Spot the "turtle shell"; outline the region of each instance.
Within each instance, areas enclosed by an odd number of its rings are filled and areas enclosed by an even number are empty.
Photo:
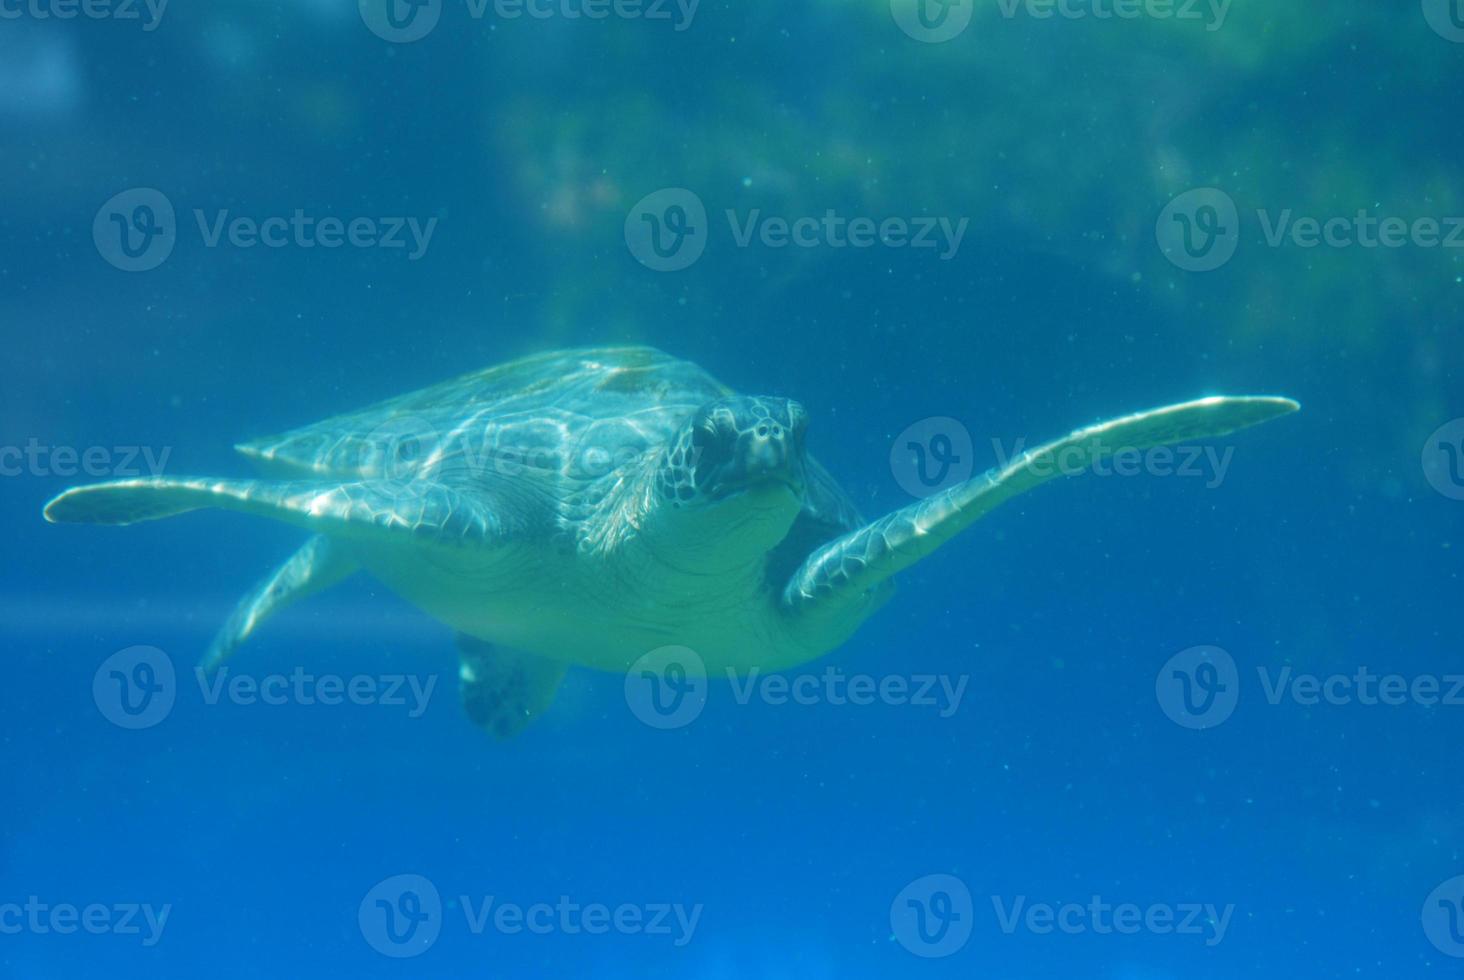
[[[476,487],[515,488],[509,496],[529,507],[538,501],[555,510],[560,528],[592,514],[591,507],[630,465],[668,444],[696,409],[735,392],[698,366],[650,347],[630,346],[555,351],[504,363],[277,435],[240,444],[236,448],[266,470],[290,478],[435,480],[472,494]],[[822,467],[810,458],[804,510],[785,550],[802,552],[863,523],[852,503]]]
[[[270,437],[241,444],[235,448],[273,473],[353,479],[435,477],[467,461],[526,476],[594,477],[667,440],[696,408],[733,392],[697,366],[648,347],[612,347],[551,352],[504,363]]]

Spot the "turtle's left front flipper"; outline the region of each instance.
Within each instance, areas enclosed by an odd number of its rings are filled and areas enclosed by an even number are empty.
[[[1092,426],[1025,453],[1006,464],[897,511],[834,540],[814,552],[788,582],[782,598],[788,612],[801,615],[837,614],[850,605],[864,602],[869,593],[895,573],[920,560],[1001,503],[1052,478],[1085,469],[1122,451],[1144,449],[1218,437],[1298,410],[1298,403],[1281,397],[1211,397],[1135,414]]]
[[[214,671],[251,635],[266,618],[294,602],[319,592],[355,572],[359,566],[338,543],[323,535],[315,535],[281,565],[260,581],[239,601],[230,617],[219,630],[200,664],[205,671]]]

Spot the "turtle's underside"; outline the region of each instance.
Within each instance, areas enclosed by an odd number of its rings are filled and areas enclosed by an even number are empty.
[[[476,722],[498,735],[513,734],[548,707],[569,663],[621,671],[650,650],[673,644],[695,649],[711,671],[786,668],[812,659],[841,644],[888,595],[891,576],[929,553],[1001,502],[1059,474],[1131,450],[1217,437],[1295,410],[1294,401],[1269,397],[1209,398],[1128,416],[1081,430],[869,524],[804,446],[805,411],[788,399],[737,395],[698,367],[649,348],[623,347],[555,352],[514,361],[238,448],[267,474],[262,480],[155,478],[118,481],[70,489],[47,504],[45,517],[54,522],[128,524],[212,506],[256,513],[301,526],[314,536],[242,600],[204,658],[206,667],[218,667],[273,611],[363,569],[459,633],[464,703]]]

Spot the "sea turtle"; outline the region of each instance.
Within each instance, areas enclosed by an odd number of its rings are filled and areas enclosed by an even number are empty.
[[[497,366],[238,448],[267,474],[262,480],[155,478],[121,480],[66,490],[44,508],[48,521],[124,525],[214,506],[287,521],[314,534],[304,546],[244,597],[203,660],[216,668],[274,611],[361,568],[459,633],[463,702],[475,722],[498,736],[512,735],[548,707],[569,663],[622,672],[649,651],[672,644],[696,650],[709,672],[783,669],[809,661],[842,644],[889,596],[892,575],[924,557],[1003,501],[1059,474],[1118,452],[1220,436],[1295,410],[1297,403],[1278,397],[1209,397],[1089,426],[867,524],[830,474],[804,450],[808,413],[792,399],[738,395],[699,367],[644,346],[555,351]]]

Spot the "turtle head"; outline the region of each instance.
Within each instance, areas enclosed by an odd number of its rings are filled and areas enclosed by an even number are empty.
[[[683,425],[662,458],[655,477],[658,520],[645,529],[656,539],[657,550],[678,565],[706,568],[728,567],[762,557],[784,538],[802,507],[806,476],[804,440],[808,415],[798,402],[776,397],[737,396],[720,399],[697,409]]]

